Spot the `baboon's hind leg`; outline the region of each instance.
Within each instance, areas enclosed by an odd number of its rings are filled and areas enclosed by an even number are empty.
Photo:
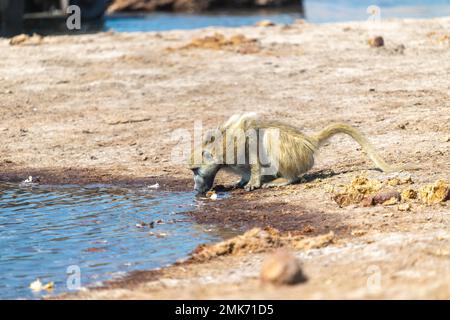
[[[266,188],[277,187],[286,186],[297,182],[301,179],[297,177],[293,178],[289,178],[291,179],[283,178],[278,178],[274,180],[263,184],[262,187],[262,188]]]

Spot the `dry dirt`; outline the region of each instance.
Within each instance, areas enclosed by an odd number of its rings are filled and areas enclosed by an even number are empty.
[[[299,22],[288,26],[250,27],[233,29],[211,28],[201,30],[127,34],[105,33],[92,35],[47,37],[34,41],[23,39],[13,46],[6,38],[0,40],[0,180],[21,181],[32,175],[44,183],[83,183],[96,182],[152,184],[158,182],[166,190],[192,190],[192,175],[184,166],[171,162],[171,151],[180,142],[171,138],[175,129],[193,130],[195,120],[201,120],[204,128],[212,128],[232,114],[245,111],[255,111],[266,117],[288,122],[301,128],[307,133],[315,132],[331,122],[344,121],[358,127],[366,134],[389,163],[417,165],[420,169],[411,173],[412,184],[394,186],[400,194],[407,187],[416,191],[440,179],[450,181],[450,17],[427,20],[386,20],[375,28],[364,22],[321,25]],[[338,135],[321,149],[313,169],[299,185],[247,193],[241,190],[232,191],[230,198],[208,202],[200,209],[189,214],[200,223],[214,223],[246,230],[255,227],[274,227],[286,236],[306,238],[334,234],[333,242],[325,246],[295,249],[295,255],[302,260],[308,281],[292,287],[262,286],[257,279],[261,262],[271,247],[257,253],[247,252],[236,255],[224,255],[201,262],[190,261],[160,270],[136,273],[101,289],[84,291],[70,298],[442,298],[450,299],[450,261],[449,200],[429,205],[419,199],[365,206],[357,202],[343,206],[335,201],[337,194],[359,175],[385,183],[393,176],[376,171],[352,139]],[[368,41],[378,34],[384,38],[384,47],[371,47]],[[218,183],[227,184],[236,178],[220,174]]]

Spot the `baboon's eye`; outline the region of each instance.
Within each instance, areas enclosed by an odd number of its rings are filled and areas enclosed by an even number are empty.
[[[211,137],[210,135],[209,142],[209,143],[213,143],[215,141],[215,137],[213,134]]]
[[[205,150],[202,153],[202,155],[204,159],[204,160],[208,161],[212,161],[213,159],[213,158],[210,152],[209,152]]]

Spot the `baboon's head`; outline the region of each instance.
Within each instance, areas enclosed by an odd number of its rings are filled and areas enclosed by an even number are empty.
[[[222,162],[220,158],[218,158],[216,150],[217,148],[216,135],[211,131],[200,146],[196,146],[190,157],[189,167],[194,174],[194,184],[195,182],[194,190],[200,194],[204,194],[212,188],[216,174],[222,166]]]
[[[217,165],[212,164],[210,165],[203,165],[196,167],[192,168],[194,175],[194,190],[200,194],[204,194],[212,188],[214,181],[216,175],[220,168],[221,167]]]
[[[228,165],[225,160],[227,151],[227,149],[234,151],[236,142],[235,139],[227,139],[228,133],[232,134],[237,130],[243,128],[248,121],[254,119],[255,115],[252,113],[248,113],[241,115],[235,115],[229,118],[230,119],[214,130],[209,131],[201,145],[195,147],[191,155],[189,162],[189,167],[194,173],[195,190],[199,193],[205,193],[212,188],[216,174],[223,167]]]

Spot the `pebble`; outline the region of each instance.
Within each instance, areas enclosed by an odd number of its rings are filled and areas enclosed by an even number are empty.
[[[379,36],[377,36],[368,40],[368,44],[372,47],[380,47],[384,46],[384,41],[383,37]]]

